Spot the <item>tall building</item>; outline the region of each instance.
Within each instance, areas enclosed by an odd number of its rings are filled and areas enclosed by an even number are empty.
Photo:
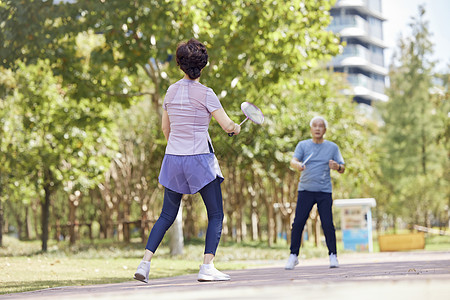
[[[330,12],[332,19],[329,29],[340,36],[341,40],[346,44],[343,53],[332,60],[331,65],[335,72],[345,73],[352,88],[351,94],[356,102],[370,105],[377,101],[387,101],[388,97],[384,94],[385,86],[385,81],[388,71],[384,65],[384,50],[387,46],[383,41],[383,30],[382,24],[386,19],[382,16],[381,9],[381,0],[337,0],[335,5]]]

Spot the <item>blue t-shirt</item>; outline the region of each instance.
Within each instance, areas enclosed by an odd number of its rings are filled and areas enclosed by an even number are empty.
[[[312,154],[311,158],[305,163],[305,170],[301,172],[300,181],[298,187],[298,191],[325,192],[332,193],[332,188],[329,164],[330,159],[335,161],[340,164],[344,164],[344,161],[338,147],[335,143],[325,140],[320,144],[313,143],[312,139],[300,141],[297,145],[293,156],[301,162],[305,161],[308,157],[308,156]]]

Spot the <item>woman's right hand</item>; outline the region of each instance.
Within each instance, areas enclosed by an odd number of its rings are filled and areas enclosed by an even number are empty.
[[[222,107],[212,112],[212,115],[220,125],[224,131],[230,134],[233,133],[236,135],[240,133],[240,129],[241,129],[240,125],[239,125],[235,123],[230,119]]]
[[[241,126],[239,124],[235,123],[235,127],[233,131],[234,136],[235,135],[238,135],[239,134],[241,130]]]

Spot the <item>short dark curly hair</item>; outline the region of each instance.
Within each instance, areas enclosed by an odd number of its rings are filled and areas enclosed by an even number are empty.
[[[195,79],[201,76],[201,70],[205,67],[208,61],[208,56],[206,48],[203,44],[196,39],[192,38],[187,42],[183,42],[178,45],[176,52],[176,58],[177,64],[183,72],[184,72],[188,75],[190,79]]]

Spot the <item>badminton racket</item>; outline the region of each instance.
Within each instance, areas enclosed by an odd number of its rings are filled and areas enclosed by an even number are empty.
[[[249,102],[243,102],[241,105],[241,109],[246,117],[239,125],[240,127],[245,121],[250,120],[254,123],[260,125],[264,122],[264,116],[261,110],[255,105]],[[234,132],[228,134],[231,138],[234,134]]]
[[[304,167],[308,161],[309,161],[313,154],[313,151],[301,164],[302,167]]]

